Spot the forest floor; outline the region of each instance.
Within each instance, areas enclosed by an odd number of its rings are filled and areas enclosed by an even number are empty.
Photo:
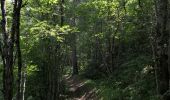
[[[68,77],[70,76],[65,76],[65,81],[67,89],[67,99],[65,100],[99,100],[96,94],[97,90],[95,87],[90,84],[89,84],[87,79],[84,79],[79,76],[74,76]]]

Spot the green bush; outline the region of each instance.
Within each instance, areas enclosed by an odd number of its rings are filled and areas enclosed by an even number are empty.
[[[97,88],[99,90],[98,93],[102,100],[161,100],[158,98],[160,97],[156,95],[156,88],[154,72],[152,65],[151,67],[151,62],[150,57],[145,56],[142,56],[133,58],[130,59],[119,67],[110,78],[106,78],[97,80],[94,81],[94,84]]]

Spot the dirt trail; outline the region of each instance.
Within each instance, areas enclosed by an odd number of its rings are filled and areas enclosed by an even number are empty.
[[[67,95],[68,95],[66,100],[100,100],[98,99],[97,98],[96,93],[96,89],[86,82],[88,81],[84,79],[82,79],[78,76],[73,76],[71,77],[65,77],[66,84],[68,88],[68,92]]]

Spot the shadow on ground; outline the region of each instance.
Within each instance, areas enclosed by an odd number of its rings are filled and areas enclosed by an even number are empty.
[[[68,77],[70,76],[65,76],[65,82],[67,87],[66,98],[65,100],[99,100],[97,97],[96,93],[97,89],[90,84],[88,83],[86,79],[83,79],[78,76],[74,76]]]

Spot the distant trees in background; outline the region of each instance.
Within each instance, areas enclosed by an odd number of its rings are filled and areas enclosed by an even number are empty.
[[[31,0],[27,1],[23,0],[17,0],[11,1],[5,0],[1,0],[1,20],[0,51],[1,57],[0,66],[2,70],[0,72],[4,82],[0,82],[4,100],[10,100],[14,99],[18,100],[22,100],[26,99],[31,100],[59,100],[64,91],[66,90],[63,81],[63,77],[67,74],[76,75],[80,74],[92,79],[96,79],[116,77],[116,73],[122,74],[123,70],[127,69],[128,74],[136,71],[134,74],[139,72],[134,69],[128,70],[129,67],[137,68],[141,70],[146,66],[150,66],[151,76],[153,75],[155,81],[153,87],[157,87],[157,95],[161,95],[165,100],[169,100],[169,84],[170,76],[169,78],[170,71],[169,64],[170,48],[169,44],[170,40],[169,36],[170,32],[170,19],[169,0],[35,0]],[[140,64],[141,68],[136,66]],[[135,81],[141,80],[135,78]],[[137,60],[142,58],[145,60]]]

